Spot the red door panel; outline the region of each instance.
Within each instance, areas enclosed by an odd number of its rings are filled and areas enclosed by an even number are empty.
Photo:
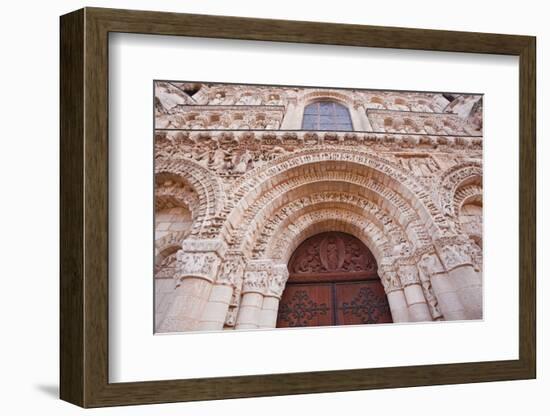
[[[332,284],[315,284],[309,285],[305,284],[303,285],[290,285],[285,289],[280,303],[277,323],[277,327],[292,327],[333,325],[333,311]]]
[[[379,280],[371,280],[373,281],[335,284],[336,324],[340,325],[361,324],[386,323],[392,323],[391,315],[384,289]]]
[[[388,323],[392,322],[391,314],[383,287],[377,274],[376,260],[367,247],[359,239],[344,233],[330,232],[316,235],[303,242],[295,251],[288,265],[290,275],[279,305],[277,327],[291,327]]]

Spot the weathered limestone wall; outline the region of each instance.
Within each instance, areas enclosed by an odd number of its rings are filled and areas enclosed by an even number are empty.
[[[376,258],[394,322],[477,319],[482,318],[482,97],[478,95],[458,95],[406,92],[248,86],[170,82],[158,82],[155,89],[156,249],[156,330],[162,332],[172,331],[274,328],[279,304],[288,277],[287,264],[294,249],[308,237],[326,231],[340,231],[354,235],[367,245]],[[333,102],[348,109],[351,131],[301,131],[304,108],[315,102]]]

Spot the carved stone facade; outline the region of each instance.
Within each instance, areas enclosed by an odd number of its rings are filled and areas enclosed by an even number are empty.
[[[155,172],[155,327],[158,332],[205,330],[272,328],[276,325],[279,307],[290,273],[368,271],[377,273],[385,291],[393,322],[482,319],[482,151],[483,138],[482,95],[341,89],[284,87],[157,81],[155,85],[155,121],[154,144]],[[296,251],[305,240],[327,231],[353,235],[371,251],[367,256],[343,240],[320,240],[316,256]],[[293,264],[301,270],[287,270],[291,257],[302,256]],[[357,299],[368,299],[366,288]]]

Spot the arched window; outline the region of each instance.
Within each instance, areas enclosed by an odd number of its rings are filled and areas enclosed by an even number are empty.
[[[302,125],[302,129],[307,130],[321,130],[344,131],[352,131],[353,129],[350,115],[348,109],[344,106],[338,103],[331,101],[322,101],[309,104],[305,107]]]

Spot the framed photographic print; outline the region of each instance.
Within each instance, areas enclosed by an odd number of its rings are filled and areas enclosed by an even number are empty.
[[[88,8],[61,17],[61,398],[84,407],[91,407],[535,378],[535,37]]]

